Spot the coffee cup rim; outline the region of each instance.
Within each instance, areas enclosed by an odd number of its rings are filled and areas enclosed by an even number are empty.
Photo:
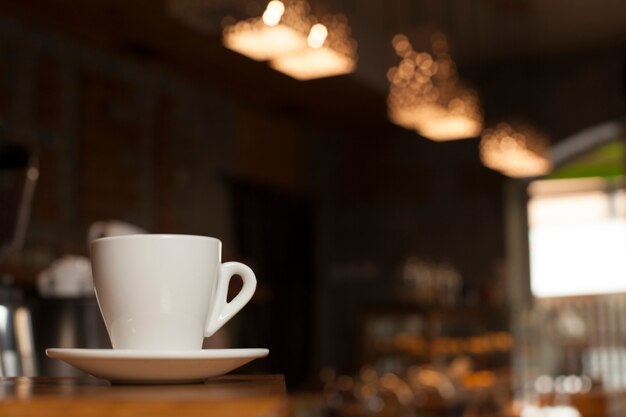
[[[142,234],[134,234],[111,236],[94,239],[91,243],[95,243],[99,242],[119,240],[151,239],[173,239],[196,240],[211,240],[220,243],[222,242],[219,239],[209,236],[186,234],[170,234],[148,233]]]

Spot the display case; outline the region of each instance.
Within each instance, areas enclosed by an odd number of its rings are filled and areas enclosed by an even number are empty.
[[[407,304],[375,306],[366,308],[362,315],[362,363],[371,365],[382,371],[396,372],[411,366],[428,365],[447,366],[456,358],[462,357],[470,360],[473,370],[505,370],[509,368],[512,338],[509,332],[509,315],[507,310],[500,308],[484,307],[425,308],[412,303]]]

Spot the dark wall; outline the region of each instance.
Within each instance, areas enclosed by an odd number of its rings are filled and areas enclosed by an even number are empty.
[[[361,322],[369,307],[398,305],[402,296],[398,291],[402,267],[408,257],[418,257],[434,263],[448,262],[460,272],[466,284],[463,304],[487,303],[485,292],[493,285],[499,285],[498,264],[504,256],[502,225],[501,177],[481,166],[477,153],[477,140],[442,143],[430,142],[404,131],[391,129],[375,134],[337,140],[334,148],[336,160],[328,169],[326,185],[321,192],[325,197],[320,206],[321,235],[326,236],[321,243],[318,282],[318,307],[320,320],[316,344],[321,364],[351,370],[362,363]]]
[[[510,118],[521,118],[538,126],[551,136],[553,140],[560,140],[588,127],[610,120],[623,117],[626,113],[626,102],[623,91],[625,86],[624,77],[626,53],[624,46],[609,46],[599,49],[588,49],[541,56],[484,62],[480,65],[461,68],[462,73],[480,92],[482,105],[485,110],[487,122],[491,124]]]

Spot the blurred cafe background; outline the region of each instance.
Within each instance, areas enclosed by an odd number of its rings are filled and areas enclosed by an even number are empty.
[[[218,237],[224,242],[224,260],[241,260],[254,268],[260,285],[251,303],[204,347],[268,347],[271,355],[239,372],[285,374],[296,416],[618,416],[626,411],[626,134],[626,3],[615,0],[549,0],[308,0],[25,0],[0,3],[0,375],[75,375],[77,371],[44,358],[45,347],[110,347],[91,287],[88,241],[96,237],[139,232],[200,234]]]

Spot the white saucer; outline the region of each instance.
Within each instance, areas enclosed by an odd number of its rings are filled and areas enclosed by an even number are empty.
[[[205,379],[222,375],[242,366],[251,361],[268,355],[269,349],[212,349],[193,351],[150,351],[103,349],[50,348],[46,350],[47,357],[59,359],[98,378],[106,379],[115,383],[146,384],[159,384],[199,382]]]

